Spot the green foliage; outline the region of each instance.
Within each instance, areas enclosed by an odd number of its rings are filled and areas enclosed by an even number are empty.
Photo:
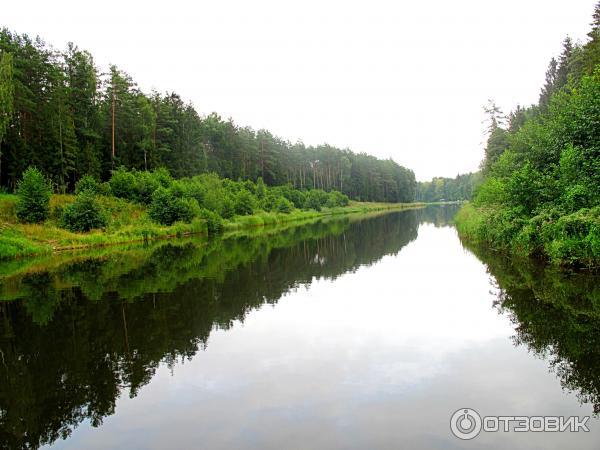
[[[13,58],[11,53],[0,51],[0,144],[2,144],[5,135],[9,124],[10,124],[14,105],[14,92],[13,69]],[[0,150],[0,157],[2,156],[1,149]]]
[[[153,193],[160,187],[169,187],[172,183],[172,179],[166,169],[158,169],[154,171],[128,171],[125,167],[121,167],[113,172],[109,182],[112,194],[117,197],[122,198],[142,204],[149,204],[152,200]]]
[[[430,181],[418,183],[417,200],[425,202],[455,201],[470,200],[474,191],[480,182],[481,174],[479,172],[460,175],[454,178],[435,177]]]
[[[288,200],[284,197],[280,197],[277,202],[276,205],[275,209],[277,212],[289,214],[288,213],[292,212],[294,205]]]
[[[328,193],[328,197],[326,202],[326,206],[331,208],[334,207],[341,207],[349,205],[349,198],[344,194],[338,191],[332,191]]]
[[[17,217],[22,221],[30,223],[38,223],[42,222],[48,218],[51,190],[48,182],[41,172],[36,167],[29,167],[24,173],[22,178],[19,182],[17,187],[18,201],[16,211]]]
[[[261,200],[266,196],[266,187],[262,177],[258,177],[258,179],[256,185],[256,192],[255,194],[258,199]]]
[[[60,223],[62,227],[75,232],[86,232],[91,230],[106,227],[108,220],[107,215],[98,202],[95,197],[95,193],[91,190],[83,190],[78,195],[74,202],[64,207]]]
[[[134,187],[136,183],[136,179],[135,175],[124,167],[121,167],[115,171],[113,171],[109,182],[112,194],[117,197],[132,200],[134,199]]]
[[[171,225],[176,222],[190,222],[195,215],[199,214],[199,208],[195,199],[185,199],[176,197],[170,190],[160,186],[152,195],[152,200],[148,210],[150,218],[159,223],[165,225]]]
[[[471,240],[488,244],[492,247],[546,258],[557,264],[575,267],[598,268],[600,261],[599,243],[600,175],[600,54],[600,35],[597,31],[600,23],[596,23],[589,42],[577,47],[568,38],[563,45],[563,51],[559,59],[551,61],[538,105],[527,109],[520,108],[512,114],[509,130],[496,133],[503,135],[502,146],[507,145],[499,157],[486,159],[486,178],[474,197],[474,207],[465,208],[456,219],[462,235]]]
[[[0,185],[13,190],[19,177],[32,161],[62,191],[73,191],[73,183],[82,174],[90,174],[102,182],[114,175],[110,185],[116,196],[147,205],[158,185],[167,187],[168,181],[155,174],[151,176],[120,172],[121,165],[129,171],[153,170],[164,166],[177,179],[213,172],[223,179],[244,181],[243,187],[261,202],[270,187],[290,184],[296,189],[338,190],[352,198],[368,201],[409,202],[414,200],[416,187],[414,173],[391,160],[381,160],[369,155],[326,145],[306,146],[300,142],[294,144],[265,130],[254,130],[224,119],[215,113],[201,117],[191,104],[175,93],[143,93],[130,75],[112,65],[105,74],[97,68],[90,53],[70,43],[63,53],[38,40],[3,29],[0,33],[0,138],[2,152]],[[216,205],[218,198],[196,199],[199,204],[226,216],[230,213],[229,205]],[[297,195],[293,198],[286,196],[298,209],[304,205]],[[229,187],[226,181],[222,186],[225,190],[242,188],[238,183]]]
[[[306,195],[304,207],[306,209],[313,209],[316,211],[321,211],[321,208],[326,205],[328,198],[329,198],[327,193],[318,189],[309,190]]]
[[[219,210],[220,212],[220,216],[226,219],[231,219],[236,213],[236,205],[234,200],[231,195],[226,195],[222,200],[221,205]]]
[[[253,214],[257,207],[257,203],[255,198],[252,194],[245,190],[241,190],[237,195],[235,199],[234,209],[236,214],[241,215],[249,215]]]
[[[100,185],[94,177],[90,175],[85,175],[75,184],[75,194],[79,194],[85,191],[88,191],[92,193],[97,194],[101,191]]]
[[[198,216],[202,219],[206,221],[207,229],[208,233],[213,234],[221,232],[223,228],[223,219],[216,213],[212,211],[203,208],[200,211]]]

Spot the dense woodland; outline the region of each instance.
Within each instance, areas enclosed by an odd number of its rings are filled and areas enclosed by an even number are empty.
[[[475,194],[474,205],[464,208],[458,218],[459,230],[465,236],[493,247],[546,258],[561,264],[598,269],[600,261],[600,3],[597,3],[586,43],[577,43],[568,38],[564,40],[562,53],[550,62],[538,104],[523,108],[519,107],[507,117],[491,102],[487,109],[489,120],[489,136],[482,168],[485,180]]]
[[[457,201],[470,200],[475,189],[481,179],[481,174],[477,172],[458,175],[454,178],[434,177],[431,181],[425,182],[419,182],[416,195],[416,200],[424,202]]]
[[[0,32],[0,186],[12,191],[27,166],[34,165],[53,181],[55,192],[71,192],[79,178],[87,174],[103,181],[108,179],[112,170],[124,165],[127,169],[150,170],[164,167],[176,178],[213,172],[224,178],[257,180],[261,176],[267,185],[289,184],[300,189],[318,188],[327,191],[335,189],[355,199],[368,201],[408,202],[414,200],[416,187],[414,173],[391,160],[381,160],[369,155],[326,145],[306,146],[301,142],[291,143],[265,130],[255,130],[237,125],[231,119],[224,120],[216,114],[202,116],[176,93],[143,93],[128,74],[113,65],[105,74],[98,69],[91,54],[70,43],[64,52],[55,50],[40,39],[13,33],[5,29]]]

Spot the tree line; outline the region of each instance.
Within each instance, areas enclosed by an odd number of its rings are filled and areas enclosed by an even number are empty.
[[[0,33],[0,186],[12,191],[27,166],[34,165],[50,178],[56,192],[71,192],[82,175],[90,175],[101,181],[109,179],[112,171],[120,166],[144,171],[165,167],[176,179],[211,172],[225,178],[257,181],[259,176],[269,185],[289,184],[300,189],[337,190],[355,199],[366,201],[408,202],[415,198],[416,184],[414,173],[390,159],[382,160],[369,155],[327,145],[307,146],[300,142],[292,143],[264,129],[258,130],[237,125],[231,119],[225,120],[215,113],[203,116],[176,93],[142,92],[130,75],[113,65],[106,73],[100,71],[90,53],[70,43],[65,51],[57,51],[39,38],[35,39],[3,29]]]
[[[564,40],[561,54],[550,62],[537,104],[526,107],[518,107],[506,117],[492,101],[487,108],[489,135],[482,167],[484,179],[474,198],[474,207],[467,207],[458,218],[459,232],[476,241],[485,242],[493,247],[546,258],[556,263],[597,269],[600,258],[600,126],[600,2],[596,5],[587,41],[575,44],[569,37]]]
[[[416,195],[416,200],[424,202],[454,201],[470,200],[476,187],[481,180],[481,176],[480,172],[469,173],[457,175],[455,178],[435,177],[430,181],[423,182],[419,182]]]

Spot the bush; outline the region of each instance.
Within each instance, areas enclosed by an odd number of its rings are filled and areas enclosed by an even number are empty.
[[[294,208],[302,209],[306,201],[306,196],[304,192],[299,190],[290,188],[283,191],[283,195],[294,204]]]
[[[328,199],[328,194],[322,190],[316,189],[312,189],[306,194],[304,208],[307,209],[313,209],[317,211],[321,211],[321,209],[326,203]]]
[[[246,190],[241,190],[237,195],[235,202],[235,213],[239,215],[249,215],[253,214],[257,206],[255,198],[251,193]]]
[[[262,177],[259,177],[256,184],[256,197],[260,200],[262,200],[267,194],[267,189]]]
[[[348,196],[338,191],[334,191],[329,192],[326,204],[327,207],[340,207],[349,205],[349,200]]]
[[[74,202],[64,207],[61,219],[61,226],[71,231],[78,232],[86,232],[90,230],[105,227],[108,221],[106,214],[96,200],[95,195],[91,190],[84,190],[79,194]]]
[[[163,168],[152,171],[128,171],[125,167],[121,167],[113,172],[109,182],[112,194],[117,197],[143,204],[149,204],[152,200],[153,193],[160,187],[169,188],[173,181],[167,170]]]
[[[276,211],[282,213],[290,213],[293,209],[293,205],[290,201],[283,197],[280,197],[277,202],[276,207]]]
[[[164,225],[171,225],[177,221],[190,222],[194,216],[195,212],[199,212],[199,208],[197,202],[192,199],[186,199],[175,197],[171,191],[163,187],[159,187],[153,194],[148,213],[151,219]]]
[[[128,171],[122,166],[115,171],[113,171],[109,182],[112,194],[116,197],[123,198],[129,200],[133,200],[136,180],[134,174]]]
[[[18,201],[16,209],[16,214],[19,219],[25,222],[32,223],[40,223],[47,219],[49,215],[49,205],[51,194],[50,184],[41,172],[36,167],[29,167],[24,173],[22,178],[18,183],[17,189]]]
[[[232,218],[235,214],[235,203],[231,195],[228,194],[223,198],[220,211],[220,216],[226,219],[228,219]]]
[[[97,194],[104,196],[112,196],[112,194],[111,187],[109,182],[102,182],[104,183],[99,183],[98,186]]]
[[[206,190],[204,186],[199,182],[195,179],[181,179],[173,182],[170,188],[171,191],[175,196],[184,198],[193,199],[197,201],[199,205],[203,205],[205,198],[206,194]]]
[[[278,201],[280,197],[275,194],[275,192],[270,192],[262,198],[259,203],[260,203],[260,208],[265,211],[271,211],[276,210]]]
[[[254,183],[250,180],[246,180],[242,182],[242,187],[247,190],[252,194],[255,195],[257,187],[255,183]]]
[[[85,191],[91,192],[95,194],[98,194],[100,190],[100,186],[97,180],[93,177],[89,175],[85,175],[75,184],[75,194],[79,194]]]
[[[218,214],[205,208],[200,210],[199,217],[206,221],[207,227],[208,232],[211,234],[220,232],[223,228],[223,220]]]

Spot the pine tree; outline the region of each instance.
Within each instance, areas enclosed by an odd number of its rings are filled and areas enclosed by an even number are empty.
[[[12,54],[5,52],[0,52],[0,187],[2,184],[2,160],[3,156],[2,151],[2,145],[9,123],[11,122],[13,109],[13,95],[14,90],[13,85],[13,67]]]
[[[563,49],[559,58],[558,65],[555,82],[554,84],[556,89],[560,89],[566,85],[568,81],[568,77],[570,70],[570,63],[573,53],[573,44],[571,38],[567,37],[563,42]]]
[[[558,72],[558,63],[555,58],[552,58],[549,64],[548,68],[546,72],[545,83],[540,94],[539,103],[540,107],[546,108],[549,102],[550,98],[555,91],[556,87]]]

